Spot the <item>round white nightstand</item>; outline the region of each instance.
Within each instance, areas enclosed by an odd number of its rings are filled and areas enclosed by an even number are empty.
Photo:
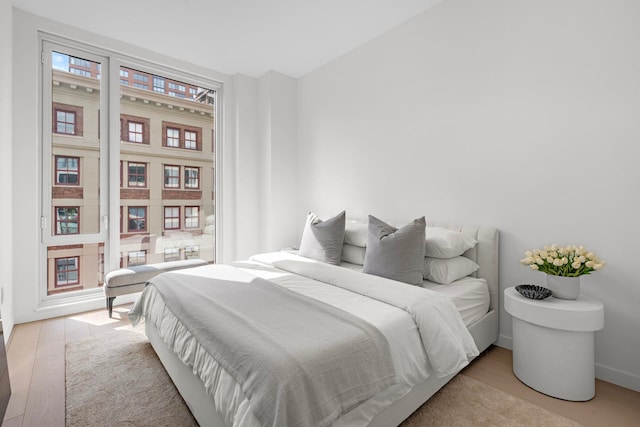
[[[604,308],[602,303],[592,298],[582,295],[576,300],[565,300],[549,297],[543,300],[528,299],[518,293],[513,286],[504,291],[504,308],[512,316],[513,356],[513,371],[517,378],[530,387],[545,394],[562,399],[574,401],[584,401],[593,399],[595,392],[594,331],[602,329],[604,325]]]

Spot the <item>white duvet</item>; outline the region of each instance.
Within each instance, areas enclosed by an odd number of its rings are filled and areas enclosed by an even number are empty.
[[[283,252],[253,256],[251,261],[232,264],[241,270],[272,281],[286,288],[332,305],[360,317],[378,328],[388,341],[398,380],[397,384],[378,394],[338,420],[337,426],[365,425],[380,411],[409,392],[413,386],[423,381],[431,375],[444,376],[457,372],[479,353],[458,312],[450,299],[436,292],[314,261]],[[211,391],[218,411],[229,426],[258,426],[257,422],[250,411],[250,406],[239,385],[209,356],[198,345],[190,345],[189,333],[163,304],[161,298],[153,298],[154,302],[148,311],[156,313],[151,318],[162,319],[156,326],[162,336],[178,336],[174,343],[166,343],[178,354],[191,354],[187,359],[194,360],[207,359],[208,372],[196,372]],[[207,275],[211,268],[207,266],[182,271],[181,274]],[[175,349],[183,343],[191,348]]]

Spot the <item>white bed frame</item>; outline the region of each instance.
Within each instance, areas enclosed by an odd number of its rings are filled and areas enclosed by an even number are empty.
[[[490,297],[489,312],[480,319],[467,327],[481,353],[498,339],[499,285],[498,261],[499,257],[499,236],[496,228],[480,226],[454,226],[438,223],[428,225],[456,229],[475,238],[479,243],[464,255],[477,263],[480,267],[475,275],[486,280],[489,287]],[[159,358],[196,419],[201,426],[221,427],[225,425],[211,397],[207,395],[202,381],[165,345],[156,328],[151,322],[145,321],[146,334]],[[397,426],[408,417],[451,379],[456,375],[439,378],[433,376],[413,387],[410,393],[390,405],[375,416],[368,427],[380,427]]]

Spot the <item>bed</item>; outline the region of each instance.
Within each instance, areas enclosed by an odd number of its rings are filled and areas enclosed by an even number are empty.
[[[232,264],[233,274],[241,281],[248,276],[265,279],[282,287],[350,312],[376,326],[389,342],[390,354],[397,376],[397,383],[383,387],[372,396],[343,412],[329,424],[339,426],[367,425],[372,426],[385,426],[398,425],[450,380],[474,357],[496,341],[498,334],[498,231],[492,227],[464,226],[459,227],[442,224],[428,225],[457,230],[475,239],[478,243],[463,255],[478,264],[479,269],[471,275],[447,285],[440,285],[425,281],[421,287],[454,303],[458,317],[475,345],[472,352],[468,347],[460,350],[465,356],[462,361],[447,360],[437,345],[425,345],[431,338],[423,335],[421,330],[404,335],[396,332],[386,319],[404,319],[404,314],[397,315],[394,308],[377,296],[370,298],[357,293],[357,289],[349,288],[355,283],[362,283],[363,293],[369,292],[371,276],[360,273],[361,266],[356,262],[343,262],[338,268],[283,252],[257,255],[246,261]],[[146,304],[148,312],[138,303],[132,311],[134,317],[146,316],[145,331],[155,351],[198,422],[202,426],[222,427],[226,425],[253,426],[261,425],[252,412],[243,389],[225,367],[200,356],[186,353],[183,349],[176,349],[175,342],[167,343],[167,336],[182,328],[180,322],[156,295],[155,302]],[[177,282],[220,274],[227,267],[205,266],[157,277]],[[380,294],[386,294],[384,280],[374,278],[375,286],[381,286]],[[420,349],[411,349],[422,342],[424,346],[423,357]],[[160,306],[155,315],[149,307],[155,304]],[[345,282],[345,288],[336,285],[337,280]],[[418,334],[419,339],[410,338],[410,334]],[[452,319],[445,318],[444,322],[455,323]]]

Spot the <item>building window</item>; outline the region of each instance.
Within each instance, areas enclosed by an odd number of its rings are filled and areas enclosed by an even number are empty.
[[[185,228],[199,228],[199,207],[185,207]]]
[[[185,133],[185,148],[188,149],[196,150],[197,146],[197,133],[195,132],[186,130]]]
[[[77,157],[73,157],[55,156],[55,181],[56,185],[79,185],[79,165],[80,159]]]
[[[130,232],[147,231],[147,207],[128,207],[128,229]]]
[[[79,257],[75,257],[63,258],[55,258],[55,265],[56,273],[55,280],[55,287],[79,284]]]
[[[147,251],[145,250],[140,250],[138,251],[129,251],[127,255],[128,255],[128,266],[135,266],[142,265],[146,264],[146,259]]]
[[[185,188],[194,189],[199,189],[199,168],[189,167],[184,167],[185,177]]]
[[[189,246],[185,247],[185,259],[192,259],[199,258],[199,246]]]
[[[179,178],[180,172],[180,167],[176,166],[164,165],[164,184],[165,188],[180,188],[180,182]]]
[[[196,127],[186,126],[182,124],[165,122],[162,122],[163,138],[162,145],[166,147],[181,148],[202,151],[202,128]]]
[[[129,85],[129,84],[128,80],[122,79],[120,79],[120,83],[123,85]]]
[[[169,261],[173,261],[180,260],[180,249],[178,248],[168,248],[164,250],[164,260],[165,262]]]
[[[143,123],[129,122],[128,125],[128,141],[130,142],[143,143]]]
[[[149,144],[150,142],[150,118],[125,115],[121,115],[121,140],[127,142]]]
[[[180,129],[168,128],[166,130],[166,145],[169,147],[180,147]]]
[[[129,73],[128,70],[120,69],[120,77],[127,78],[129,77]]]
[[[178,229],[180,228],[180,207],[164,207],[164,226],[165,230]]]
[[[148,85],[143,84],[135,82],[134,82],[133,86],[140,89],[148,90]]]
[[[79,207],[55,207],[56,215],[56,234],[58,235],[79,234]]]
[[[195,88],[189,88],[189,92],[192,97],[195,97],[197,94],[197,89]]]
[[[154,91],[164,93],[165,91],[165,82],[164,78],[156,76],[154,76],[153,79],[153,89]]]
[[[128,163],[128,183],[129,187],[146,187],[146,164],[142,163]]]
[[[70,72],[87,77],[91,77],[91,73],[90,71],[74,68],[70,68]]]
[[[53,133],[68,135],[83,136],[83,107],[55,102],[53,102],[52,105],[53,112],[52,121]]]
[[[136,73],[134,73],[134,80],[146,83],[148,82],[148,76]]]

